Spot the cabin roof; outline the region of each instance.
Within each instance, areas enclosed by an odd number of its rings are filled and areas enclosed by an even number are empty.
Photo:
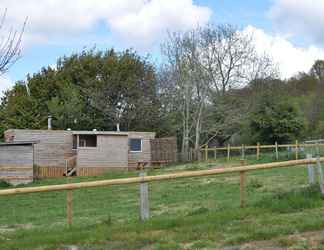
[[[72,131],[71,130],[72,134],[77,135],[106,135],[123,136],[128,136],[128,133],[126,132],[109,131]]]
[[[138,131],[106,131],[86,130],[79,130],[81,131],[75,130],[60,130],[34,129],[9,129],[4,132],[5,134],[17,131],[31,132],[40,133],[38,132],[45,133],[64,133],[76,135],[104,135],[125,136],[151,136],[155,137],[156,132],[150,132],[144,131],[146,132]]]

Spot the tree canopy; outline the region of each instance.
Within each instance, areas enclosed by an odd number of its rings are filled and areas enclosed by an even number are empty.
[[[163,56],[159,65],[153,64],[149,57],[141,56],[133,50],[116,51],[112,49],[102,51],[92,49],[59,58],[55,67],[46,67],[32,75],[28,75],[26,81],[18,81],[13,88],[4,93],[0,106],[0,133],[9,128],[47,129],[47,115],[53,115],[53,129],[96,130],[115,130],[119,123],[121,130],[155,131],[159,135],[178,136],[179,148],[185,152],[190,148],[197,148],[206,143],[210,145],[222,145],[229,142],[233,144],[268,143],[283,143],[305,139],[322,138],[324,131],[324,61],[317,60],[308,72],[302,72],[286,80],[280,80],[276,67],[268,56],[257,54],[249,36],[242,36],[232,25],[210,26],[189,31],[170,34],[163,45]]]
[[[298,111],[295,106],[288,102],[272,96],[266,96],[264,95],[256,105],[251,113],[250,122],[250,127],[251,135],[254,141],[254,143],[262,141],[263,143],[272,144],[276,142],[281,143],[290,142],[297,138],[301,137],[304,127],[304,122]]]
[[[104,52],[98,52],[94,50],[87,51],[58,59],[57,70],[50,67],[44,68],[38,73],[28,77],[25,82],[18,82],[11,91],[6,92],[2,102],[0,115],[2,130],[9,128],[46,128],[48,113],[53,116],[53,127],[57,129],[67,129],[67,128],[84,130],[88,129],[111,130],[116,129],[116,124],[120,122],[121,130],[152,130],[157,127],[159,110],[159,102],[156,89],[157,82],[153,65],[144,58],[139,57],[135,52],[128,50],[118,53],[111,49]]]

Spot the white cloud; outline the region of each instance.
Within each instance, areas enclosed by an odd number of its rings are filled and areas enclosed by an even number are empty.
[[[14,83],[13,82],[7,74],[2,74],[4,75],[0,75],[0,97],[2,97],[4,92],[5,91],[13,87]]]
[[[273,58],[274,62],[278,64],[281,74],[283,78],[288,78],[299,72],[308,72],[316,59],[324,59],[324,49],[314,46],[310,46],[306,48],[299,47],[295,46],[286,38],[280,35],[270,35],[266,33],[261,29],[256,28],[252,26],[247,26],[244,30],[244,32],[252,33],[255,41],[256,50],[260,53],[265,52]]]
[[[129,13],[125,15],[116,16],[110,19],[109,22],[111,24],[112,30],[121,35],[125,39],[131,41],[141,41],[145,44],[151,44],[156,38],[160,36],[161,31],[172,30],[185,30],[195,27],[199,24],[202,25],[207,23],[212,12],[207,8],[193,5],[191,0],[179,0],[175,1],[171,0],[156,0],[154,1],[149,1],[144,5],[137,12]],[[144,37],[146,41],[142,39]]]
[[[122,39],[126,43],[131,41],[133,45],[143,45],[148,46],[155,42],[167,29],[174,30],[191,28],[199,24],[202,25],[208,21],[211,15],[211,9],[194,4],[192,0],[88,0],[27,0],[23,1],[19,0],[1,0],[0,9],[8,8],[8,22],[14,26],[21,25],[27,14],[29,19],[26,32],[26,36],[33,41],[44,41],[45,38],[49,40],[54,36],[76,36],[92,29],[99,23],[105,23],[107,30],[112,32],[112,35]]]
[[[269,12],[269,15],[276,27],[279,31],[293,35],[303,35],[306,41],[312,41],[322,46],[324,45],[324,0],[275,0]]]

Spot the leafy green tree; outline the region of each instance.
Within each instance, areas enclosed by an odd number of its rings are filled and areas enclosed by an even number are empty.
[[[159,119],[159,100],[157,95],[155,70],[153,66],[144,58],[139,57],[135,52],[128,50],[118,53],[113,50],[109,50],[104,52],[97,52],[90,50],[59,61],[58,66],[58,70],[62,72],[62,76],[66,81],[70,82],[79,90],[87,105],[103,115],[103,119],[107,122],[105,127],[113,130],[118,122],[123,130],[151,130],[155,127],[158,127]]]
[[[260,100],[255,109],[251,114],[250,121],[250,127],[254,141],[254,142],[258,141],[264,143],[270,143],[272,144],[276,142],[281,143],[291,142],[292,140],[300,137],[305,126],[303,120],[295,107],[291,104],[283,100],[278,100],[274,97],[267,95],[261,97]]]
[[[90,50],[67,57],[60,58],[57,63],[57,69],[45,68],[32,76],[28,76],[26,81],[18,83],[13,89],[5,93],[0,109],[1,129],[2,131],[8,128],[47,128],[47,114],[53,115],[53,128],[58,129],[70,129],[87,130],[91,129],[108,130],[116,129],[116,123],[120,123],[121,130],[154,130],[158,127],[160,106],[156,88],[155,70],[152,64],[129,49],[120,53],[110,50],[103,52]]]
[[[25,86],[21,83],[17,83],[11,91],[7,91],[2,99],[0,107],[0,132],[2,136],[5,130],[11,128],[28,128],[26,127],[35,128],[41,128],[41,118],[37,112],[37,102],[27,94],[27,90]]]
[[[60,95],[52,97],[46,104],[49,112],[53,118],[53,126],[60,128],[67,128],[82,129],[76,126],[82,119],[82,112],[84,104],[77,90],[71,86],[64,86],[60,91]]]

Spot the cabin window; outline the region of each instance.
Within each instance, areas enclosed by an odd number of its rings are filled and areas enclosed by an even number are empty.
[[[97,136],[95,135],[79,135],[79,147],[96,147],[97,145]]]
[[[137,138],[133,138],[129,140],[130,151],[133,152],[142,152],[142,139]]]

